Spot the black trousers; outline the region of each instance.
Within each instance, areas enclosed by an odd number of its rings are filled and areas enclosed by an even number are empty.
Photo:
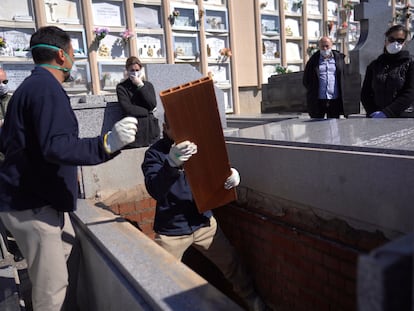
[[[311,117],[314,118],[324,118],[326,114],[327,118],[339,118],[342,110],[341,104],[341,100],[337,98],[338,99],[319,99],[318,102],[318,110],[312,113]]]

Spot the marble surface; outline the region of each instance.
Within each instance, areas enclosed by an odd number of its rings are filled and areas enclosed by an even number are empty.
[[[296,146],[345,150],[355,151],[409,155],[414,155],[414,119],[367,119],[363,118],[353,119],[327,119],[323,120],[295,118],[278,122],[272,122],[264,124],[225,133],[226,140],[231,141],[245,141]]]

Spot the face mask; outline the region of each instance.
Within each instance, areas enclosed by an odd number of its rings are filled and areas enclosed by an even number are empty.
[[[7,94],[8,90],[8,85],[6,84],[0,83],[0,96],[2,96],[6,94]]]
[[[141,71],[130,71],[129,74],[131,78],[133,76],[139,78],[141,74]]]
[[[330,56],[332,51],[331,49],[326,49],[328,50],[320,50],[320,54],[324,57],[326,57]]]
[[[72,68],[73,66],[73,61],[69,55],[64,51],[63,52],[65,56],[70,62],[72,66],[71,67],[71,68],[67,68],[59,66],[57,66],[49,64],[39,64],[38,66],[53,68],[59,70],[63,71],[65,74],[65,78],[64,82],[74,81],[70,74]],[[45,44],[38,44],[33,46],[32,45],[31,49],[42,47],[51,49],[59,51],[61,48],[51,45]]]
[[[396,42],[392,42],[394,43],[389,43],[386,47],[387,52],[390,54],[395,54],[401,51],[403,47],[403,44]]]

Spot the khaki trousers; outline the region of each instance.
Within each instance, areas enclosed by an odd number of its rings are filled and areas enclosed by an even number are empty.
[[[21,211],[1,212],[0,217],[5,225],[14,237],[23,255],[27,262],[29,277],[32,284],[32,302],[34,311],[62,311],[68,285],[68,275],[67,260],[71,252],[73,243],[75,239],[75,233],[68,213],[60,212],[48,206],[40,208]]]
[[[177,236],[170,236],[155,234],[155,242],[165,249],[180,261],[186,249],[192,245],[203,254],[220,269],[224,276],[232,283],[234,291],[242,298],[249,296],[255,291],[250,277],[247,273],[245,268],[238,257],[234,249],[231,245],[218,225],[213,215],[210,219],[210,226],[201,228],[189,235]]]

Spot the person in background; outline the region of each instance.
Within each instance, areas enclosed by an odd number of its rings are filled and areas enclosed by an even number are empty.
[[[67,264],[73,246],[76,240],[69,213],[75,210],[78,197],[78,172],[77,165],[95,165],[109,160],[118,154],[121,148],[134,140],[137,130],[137,119],[130,117],[119,120],[106,135],[90,138],[79,138],[78,122],[71,106],[69,98],[62,86],[63,81],[69,79],[74,57],[70,34],[55,26],[40,27],[31,37],[30,46],[35,67],[30,76],[24,80],[14,93],[9,103],[6,117],[0,137],[0,151],[6,156],[0,168],[0,218],[8,230],[12,233],[27,263],[28,274],[32,285],[32,302],[34,311],[57,311],[65,308],[64,301],[68,291],[69,275]],[[71,305],[69,310],[74,310],[76,306]]]
[[[385,33],[385,39],[383,53],[376,59],[370,63],[367,67],[361,91],[361,101],[368,118],[392,118],[401,117],[403,112],[414,103],[414,68],[413,59],[409,52],[404,49],[409,33],[407,29],[402,25],[393,25]]]
[[[303,84],[306,89],[306,95],[308,112],[311,118],[326,118],[337,118],[344,114],[342,95],[344,81],[345,55],[337,51],[332,49],[333,43],[331,38],[324,36],[319,41],[319,50],[312,55],[306,64],[303,76]]]
[[[142,64],[138,58],[134,56],[130,56],[126,61],[125,67],[128,75],[127,79],[117,85],[116,90],[118,101],[122,108],[126,116],[136,117],[138,120],[140,130],[136,137],[135,141],[127,147],[143,147],[148,146],[157,140],[160,135],[160,129],[158,120],[153,113],[155,110],[157,105],[155,92],[152,83],[144,80],[144,74],[142,68]]]
[[[149,193],[156,201],[156,212],[154,222],[155,242],[172,254],[176,259],[181,260],[185,250],[192,245],[216,265],[232,284],[234,290],[246,304],[249,310],[261,311],[267,308],[254,289],[253,283],[231,245],[217,223],[211,211],[200,213],[197,208],[183,168],[183,163],[189,160],[191,156],[197,153],[197,147],[194,143],[186,141],[175,144],[171,136],[171,132],[165,117],[163,137],[155,143],[146,151],[142,165],[146,188]],[[237,186],[240,181],[240,176],[236,169],[232,168],[231,173],[223,185],[227,190]]]
[[[9,92],[7,75],[6,71],[2,68],[0,68],[0,129],[3,124],[6,113],[8,103],[11,97],[11,94],[7,93]]]

